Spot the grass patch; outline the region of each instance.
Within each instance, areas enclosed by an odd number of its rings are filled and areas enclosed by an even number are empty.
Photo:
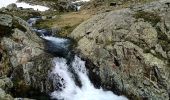
[[[55,27],[61,29],[61,32],[58,34],[62,36],[67,36],[69,34],[80,24],[84,21],[88,19],[89,17],[90,19],[90,14],[87,13],[83,11],[81,13],[81,11],[79,12],[72,12],[66,13],[54,14],[55,17],[55,15],[58,17],[51,19],[43,20],[37,23],[35,26],[39,28],[50,28]]]

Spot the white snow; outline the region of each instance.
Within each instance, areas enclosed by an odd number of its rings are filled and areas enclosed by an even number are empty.
[[[18,6],[17,7],[29,8],[33,8],[34,10],[43,11],[50,9],[49,8],[44,6],[36,5],[31,5],[23,2],[19,3],[18,4],[17,0],[1,0],[0,7],[0,8],[5,7],[10,4],[13,3],[14,3]]]

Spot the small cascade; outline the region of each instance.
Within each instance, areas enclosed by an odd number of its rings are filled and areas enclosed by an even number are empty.
[[[52,99],[63,100],[129,100],[123,96],[118,96],[114,94],[110,91],[105,91],[101,88],[102,89],[96,89],[90,81],[90,80],[88,77],[88,72],[86,69],[85,65],[85,61],[82,61],[79,57],[75,56],[73,62],[72,60],[71,66],[68,66],[67,64],[67,60],[63,58],[54,58],[54,68],[51,73],[49,77],[53,79],[53,84],[55,91],[51,93],[51,94]],[[71,67],[78,77],[81,83],[81,86],[76,85],[75,78],[74,74],[70,71],[70,67]]]
[[[32,25],[36,24],[37,20],[42,19],[39,17],[35,18],[31,18],[27,21],[29,25],[30,26],[34,26]]]
[[[43,29],[39,30],[35,28],[34,29],[35,32],[40,34],[39,36],[43,39],[45,40],[47,51],[57,57],[53,60],[54,69],[53,67],[51,74],[50,73],[49,77],[52,81],[54,92],[50,93],[51,99],[58,100],[129,100],[125,97],[123,96],[118,96],[113,93],[114,92],[109,91],[105,91],[101,88],[99,89],[95,88],[93,84],[91,83],[89,78],[88,76],[88,72],[85,65],[85,61],[82,61],[79,57],[71,55],[70,53],[70,49],[71,41],[68,39],[57,37],[53,37],[52,35],[48,35],[44,34],[45,32],[50,33]],[[29,20],[30,22],[30,26],[34,25],[38,19],[37,18],[33,18]],[[59,58],[61,57],[66,57],[64,58]],[[73,57],[73,60],[69,60],[72,59]]]

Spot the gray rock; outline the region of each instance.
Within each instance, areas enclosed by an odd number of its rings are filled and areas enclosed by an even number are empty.
[[[0,88],[0,100],[13,100],[13,99],[10,95],[5,93],[5,91]]]
[[[0,10],[0,12],[6,12],[8,10],[4,7],[3,6]]]
[[[47,18],[47,16],[42,16],[42,20],[46,20]]]
[[[163,50],[161,45],[158,44],[154,46],[156,47],[155,50],[156,52],[162,56],[162,57],[167,58],[167,55],[165,51]]]
[[[169,71],[170,71],[168,58],[167,51],[169,47],[168,42],[168,38],[160,38],[162,35],[166,37],[167,32],[166,27],[168,27],[169,18],[166,19],[167,26],[165,25],[165,21],[160,19],[164,19],[168,13],[166,5],[165,3],[169,0],[159,0],[161,1],[156,1],[149,4],[138,6],[131,9],[123,9],[104,13],[96,15],[79,25],[69,36],[79,42],[75,50],[79,52],[85,58],[91,61],[89,68],[89,70],[99,70],[95,74],[100,77],[102,85],[106,88],[119,93],[120,94],[123,92],[133,100],[141,99],[156,100],[169,100],[169,95],[168,91],[170,88],[170,76]],[[160,18],[159,20],[151,19],[148,20],[147,14],[155,18],[155,17]],[[141,12],[137,11],[143,11],[143,16],[134,17]],[[90,75],[95,79],[94,75]],[[160,31],[158,28],[159,25]]]
[[[15,91],[16,89],[15,94],[19,94],[20,93],[24,94],[28,94],[32,88],[33,88],[39,92],[39,91],[48,93],[48,92],[52,90],[52,88],[51,84],[48,79],[48,73],[52,66],[52,57],[44,51],[44,49],[43,40],[39,37],[35,33],[31,31],[31,27],[29,27],[28,23],[23,20],[20,18],[15,16],[13,17],[9,15],[0,14],[0,18],[5,19],[0,22],[0,29],[4,30],[5,35],[4,33],[0,38],[0,50],[2,47],[2,61],[0,62],[1,68],[2,68],[4,72],[2,74],[0,70],[0,75],[3,74],[0,77],[4,76],[5,78],[8,74],[12,80],[8,79],[10,78],[0,79],[0,87],[5,90],[10,90],[14,85]],[[6,31],[10,29],[13,31],[8,32]],[[5,100],[3,99],[2,99],[0,96],[0,100]],[[4,27],[8,27],[9,28],[4,28]],[[8,72],[5,71],[10,71]]]
[[[9,15],[4,14],[0,14],[0,25],[2,26],[11,27],[12,25],[12,17]]]
[[[17,9],[17,5],[14,3],[10,4],[7,6],[7,9],[11,11],[12,10],[16,10]]]
[[[11,80],[12,79],[6,78],[2,79],[0,79],[0,88],[5,89],[3,90],[9,89],[13,87],[13,84]]]

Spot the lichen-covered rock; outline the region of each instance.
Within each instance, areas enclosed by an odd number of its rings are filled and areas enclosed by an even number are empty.
[[[14,3],[10,4],[7,6],[7,8],[9,11],[14,10],[18,9],[17,8],[17,5]]]
[[[6,94],[4,90],[0,88],[0,100],[14,100],[12,96],[8,94]]]
[[[51,83],[49,83],[48,76],[50,70],[52,66],[52,56],[48,54],[44,51],[44,43],[42,39],[37,36],[36,33],[32,32],[27,22],[18,17],[7,15],[9,14],[0,14],[0,18],[4,19],[6,20],[1,21],[0,24],[0,28],[4,29],[4,33],[0,35],[0,51],[1,55],[0,66],[0,77],[4,77],[0,80],[0,88],[4,89],[5,92],[8,92],[12,94],[12,96],[18,97],[28,97],[28,95],[37,95],[37,93],[41,94],[42,93],[47,93],[52,90]],[[9,33],[8,30],[12,30]],[[2,98],[7,95],[2,96]],[[2,90],[2,94],[4,93]]]
[[[168,19],[169,13],[167,5],[168,0],[160,0],[141,6],[114,11],[103,13],[95,16],[79,25],[69,36],[77,41],[78,43],[76,50],[89,62],[93,64],[87,64],[89,69],[93,74],[90,74],[91,78],[95,80],[94,73],[99,77],[101,83],[104,87],[113,91],[119,94],[123,94],[129,97],[130,99],[135,100],[149,99],[150,100],[169,100],[170,88],[170,78],[169,55],[170,49],[168,31],[169,33],[168,27],[169,27],[168,23],[170,19]],[[166,20],[163,19],[166,17]]]
[[[0,88],[5,90],[9,90],[8,89],[13,87],[13,84],[10,78],[2,78],[4,79],[0,79]]]

